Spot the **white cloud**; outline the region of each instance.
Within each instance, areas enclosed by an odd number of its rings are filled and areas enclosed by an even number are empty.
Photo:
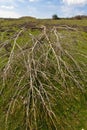
[[[1,9],[0,10],[0,17],[3,18],[16,18],[20,17],[20,14],[19,14],[14,11],[7,10]]]
[[[14,9],[14,6],[9,6],[3,5],[1,6],[0,7],[0,8],[5,9],[10,9],[10,10]]]
[[[0,3],[11,3],[15,1],[16,0],[6,0],[8,1],[4,0],[0,0]]]
[[[25,0],[6,0],[8,1],[4,0],[0,0],[0,18],[16,18],[21,17],[20,13],[16,11],[17,5],[17,1],[23,2]]]
[[[0,0],[0,3],[7,3],[14,4],[18,2],[22,2],[22,3],[26,1],[27,0],[6,0],[8,1],[4,0]]]
[[[26,1],[24,0],[18,0],[19,2],[24,3]]]
[[[62,16],[65,17],[71,17],[77,15],[81,15],[85,14],[84,10],[81,10],[73,6],[68,6],[70,5],[66,6],[68,5],[62,5],[60,9],[61,9]]]
[[[39,0],[37,0],[28,0],[31,2],[35,2]]]
[[[73,5],[80,4],[86,4],[87,2],[87,0],[63,0],[63,2],[69,5]]]
[[[62,16],[65,17],[71,17],[77,15],[84,15],[85,14],[85,10],[83,8],[86,3],[87,5],[87,0],[62,0],[63,2],[63,3],[60,8]],[[78,9],[78,7],[79,7],[79,8]]]
[[[11,2],[20,1],[21,2],[25,0],[6,0],[8,1],[4,0],[0,0],[0,2]]]

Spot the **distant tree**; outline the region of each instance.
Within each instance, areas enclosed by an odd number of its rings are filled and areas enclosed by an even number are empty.
[[[79,15],[75,16],[75,19],[81,20],[83,18]]]
[[[60,18],[55,14],[52,16],[52,19],[56,20]]]

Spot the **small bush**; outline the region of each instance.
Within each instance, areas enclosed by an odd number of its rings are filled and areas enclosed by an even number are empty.
[[[52,19],[56,20],[60,18],[55,14],[52,16]]]

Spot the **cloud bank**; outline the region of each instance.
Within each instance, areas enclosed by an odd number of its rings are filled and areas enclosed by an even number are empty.
[[[17,18],[21,16],[17,13],[18,12],[8,10],[0,9],[0,17],[5,18]]]
[[[52,17],[52,14],[58,14],[59,17],[71,17],[77,15],[87,15],[87,10],[86,3],[87,5],[87,0],[0,0],[0,17],[7,17],[5,18],[11,17],[9,18],[18,17],[27,16],[31,16],[39,18],[43,18]]]
[[[69,5],[73,5],[82,4],[87,4],[87,0],[63,0],[63,2]]]

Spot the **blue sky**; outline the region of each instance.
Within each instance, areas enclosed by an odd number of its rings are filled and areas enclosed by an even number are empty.
[[[53,14],[57,14],[60,17],[69,17],[77,15],[87,15],[87,0],[0,0],[0,17],[15,18],[17,18],[23,16],[31,16],[39,18],[51,18]]]

